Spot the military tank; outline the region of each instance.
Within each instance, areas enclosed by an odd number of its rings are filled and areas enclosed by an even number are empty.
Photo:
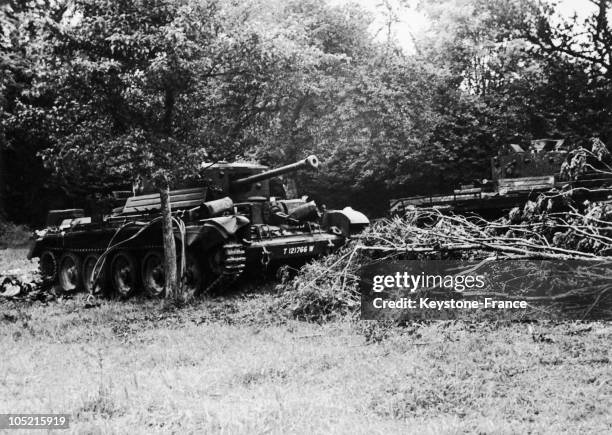
[[[258,164],[217,162],[202,165],[201,181],[197,186],[170,191],[170,200],[179,265],[185,291],[195,294],[219,289],[223,283],[234,280],[250,270],[257,271],[288,264],[298,266],[311,259],[325,255],[338,248],[369,224],[367,217],[349,207],[339,210],[325,210],[306,198],[289,198],[279,176],[302,169],[318,169],[318,157],[310,156],[304,160],[274,169]],[[156,192],[128,196],[122,206],[99,218],[85,216],[84,209],[53,210],[48,213],[46,228],[37,232],[28,257],[39,258],[40,272],[44,281],[57,286],[64,292],[86,291],[92,293],[106,289],[124,299],[142,289],[151,296],[163,296],[164,283],[160,196]]]
[[[572,188],[576,189],[576,196],[583,200],[597,201],[606,199],[612,192],[609,186],[612,179],[600,171],[585,172],[578,178],[572,179],[563,171],[572,150],[563,139],[539,139],[531,141],[526,149],[517,144],[510,144],[501,148],[497,154],[490,159],[491,179],[476,180],[468,184],[462,184],[450,194],[415,196],[390,200],[389,213],[396,216],[406,215],[416,208],[431,208],[443,212],[466,213],[474,213],[487,218],[498,218],[517,206],[523,206],[527,200],[534,199],[540,194],[554,189],[561,191]],[[597,162],[590,162],[592,167]]]

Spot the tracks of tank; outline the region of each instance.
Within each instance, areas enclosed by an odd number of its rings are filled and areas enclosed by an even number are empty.
[[[246,266],[246,253],[243,246],[241,244],[229,242],[222,246],[218,263],[212,266],[212,268],[217,268],[216,272],[218,276],[204,289],[204,294],[209,294],[220,288],[224,287],[238,279],[238,278],[243,272]]]
[[[214,253],[205,253],[201,255],[200,262],[205,272],[212,281],[205,281],[200,293],[207,295],[219,290],[237,280],[245,270],[246,266],[246,253],[244,248],[241,244],[230,241],[218,247]],[[63,248],[54,247],[50,247],[44,250],[54,252],[54,282],[58,282],[59,268],[59,263],[63,255],[67,253],[73,253],[79,256],[83,260],[90,254],[102,255],[105,251],[103,248],[80,248],[67,250]],[[140,265],[144,257],[145,253],[151,250],[163,250],[163,245],[146,245],[126,250],[133,252],[135,257]],[[113,253],[110,253],[105,261],[106,269],[112,260]],[[39,267],[43,276],[42,263],[40,263]],[[84,275],[80,279],[85,280]]]

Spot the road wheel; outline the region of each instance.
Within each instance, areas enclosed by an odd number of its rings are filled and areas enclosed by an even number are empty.
[[[163,297],[165,293],[165,277],[163,259],[163,254],[157,250],[153,250],[147,252],[142,262],[141,275],[144,289],[147,294],[152,297]]]
[[[148,295],[155,297],[163,297],[165,293],[165,277],[163,259],[163,252],[156,250],[154,251],[149,251],[145,256],[142,263],[141,274],[144,288]],[[183,295],[188,299],[197,295],[202,288],[204,275],[200,261],[191,253],[187,253],[185,267],[185,274],[182,278],[183,291]],[[177,265],[180,269],[180,257]]]
[[[98,262],[100,255],[96,254],[90,254],[83,259],[82,272],[84,290],[91,294],[97,294],[103,291],[106,283],[105,280],[105,276],[104,265],[102,261]],[[97,262],[98,265],[95,271],[93,270]],[[93,279],[97,277],[95,284]]]
[[[201,293],[204,281],[204,271],[200,259],[192,253],[188,252],[186,255],[185,274],[182,279],[183,289],[184,294],[187,300],[197,296]],[[179,261],[179,268],[180,266],[180,259]]]
[[[59,279],[59,285],[64,292],[74,292],[82,289],[81,259],[75,254],[71,252],[67,252],[62,255],[59,262],[59,269],[58,273]]]
[[[39,268],[41,277],[44,282],[52,283],[56,281],[58,276],[58,262],[56,256],[53,252],[49,251],[44,251],[39,257]]]
[[[138,283],[138,270],[137,261],[134,255],[127,251],[120,251],[113,256],[110,267],[110,274],[111,284],[115,294],[122,298],[127,298],[131,296],[136,292]]]

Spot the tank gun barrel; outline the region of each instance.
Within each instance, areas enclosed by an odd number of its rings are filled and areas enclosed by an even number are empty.
[[[303,169],[317,169],[319,165],[319,161],[317,157],[313,155],[309,155],[306,159],[290,164],[266,171],[261,173],[238,179],[232,182],[232,186],[241,186],[253,183],[287,173]]]

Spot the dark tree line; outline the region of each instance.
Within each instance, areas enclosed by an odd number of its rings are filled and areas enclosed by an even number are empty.
[[[111,191],[124,188],[138,175],[150,177],[161,187],[197,181],[197,164],[204,160],[256,159],[272,165],[285,164],[314,152],[326,163],[315,179],[303,174],[300,187],[329,206],[349,204],[383,215],[389,196],[441,192],[463,181],[488,176],[488,159],[503,144],[524,142],[537,137],[564,137],[578,145],[595,135],[612,144],[612,38],[609,0],[593,0],[589,17],[559,17],[553,3],[536,0],[464,0],[422,1],[411,4],[431,19],[431,29],[415,38],[415,53],[406,53],[393,39],[375,40],[368,28],[373,16],[355,5],[333,6],[320,1],[142,0],[53,0],[35,2],[14,0],[0,5],[0,194],[6,219],[40,226],[48,208],[86,205],[89,209],[105,204]]]

